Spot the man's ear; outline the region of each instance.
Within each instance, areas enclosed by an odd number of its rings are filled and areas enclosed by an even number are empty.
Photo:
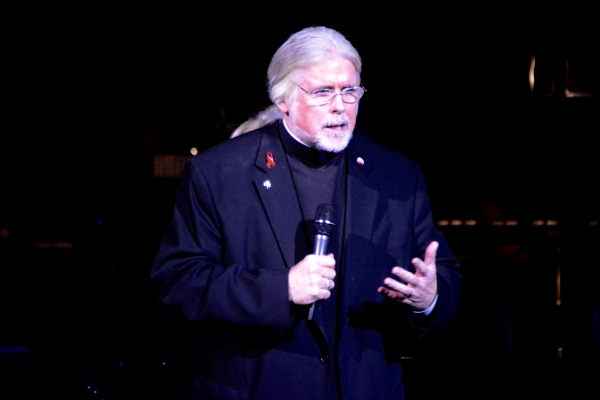
[[[288,116],[289,116],[289,108],[286,101],[284,100],[283,100],[277,104],[278,107],[281,112]]]

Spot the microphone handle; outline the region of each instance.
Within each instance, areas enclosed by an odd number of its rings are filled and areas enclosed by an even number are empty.
[[[319,234],[316,234],[314,238],[313,249],[313,254],[318,255],[326,255],[328,249],[330,236],[322,234],[318,233]]]
[[[314,238],[313,254],[318,255],[326,255],[327,253],[329,242],[329,236],[327,235],[317,233]],[[314,311],[316,302],[312,303],[310,309],[309,308],[308,320],[313,320]]]

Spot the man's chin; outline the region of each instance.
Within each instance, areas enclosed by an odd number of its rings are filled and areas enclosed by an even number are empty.
[[[347,146],[352,137],[352,131],[348,131],[343,134],[333,136],[324,134],[319,134],[317,142],[315,144],[315,148],[322,151],[332,152],[337,153],[343,151]]]

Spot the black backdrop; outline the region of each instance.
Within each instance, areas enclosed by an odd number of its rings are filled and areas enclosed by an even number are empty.
[[[54,380],[76,387],[98,376],[118,394],[149,384],[134,373],[116,375],[109,362],[128,357],[136,361],[141,375],[160,376],[149,389],[157,392],[156,382],[182,380],[146,368],[140,360],[151,362],[185,355],[186,341],[170,342],[178,324],[156,302],[147,276],[160,236],[171,212],[175,181],[152,178],[152,155],[162,153],[186,153],[191,146],[205,148],[222,109],[233,126],[269,104],[264,81],[270,56],[291,33],[310,25],[325,25],[340,30],[356,46],[363,59],[362,82],[369,91],[361,102],[357,133],[370,136],[418,160],[425,171],[436,219],[484,219],[484,204],[494,204],[501,217],[519,220],[522,228],[535,219],[560,221],[559,228],[544,230],[541,241],[527,229],[494,235],[448,230],[449,239],[465,259],[468,306],[478,309],[486,295],[494,294],[491,311],[522,310],[523,303],[497,303],[506,287],[490,284],[499,268],[511,273],[500,282],[522,278],[515,287],[529,294],[508,292],[540,310],[539,318],[515,320],[517,333],[536,326],[519,346],[556,346],[554,296],[556,266],[565,264],[566,294],[577,285],[590,294],[598,264],[586,262],[585,256],[595,244],[598,230],[583,227],[588,220],[600,220],[597,184],[600,170],[594,137],[598,136],[598,32],[587,9],[518,7],[478,9],[454,6],[432,9],[428,6],[327,11],[299,8],[235,13],[229,4],[217,8],[103,7],[8,9],[8,34],[4,54],[6,97],[1,167],[0,229],[4,228],[2,311],[8,327],[1,338],[6,344],[28,344],[45,357],[9,364],[16,383],[29,382],[35,372],[40,389]],[[565,57],[570,60],[572,97],[551,96],[549,80],[538,79],[539,93],[530,93],[528,71],[533,54],[541,67],[545,61]],[[567,314],[572,326],[582,328],[568,334],[587,352],[591,334],[588,311],[598,304],[597,297],[580,295],[570,304],[582,312]],[[495,345],[497,319],[489,319],[490,330],[484,330],[470,350],[489,356],[484,367],[498,360]],[[519,246],[535,261],[507,260],[484,251],[493,244]],[[469,374],[489,372],[479,385],[494,384],[499,365],[478,371],[472,354],[462,359]],[[41,371],[48,367],[76,378],[41,377]],[[528,377],[546,388],[540,361],[539,374]],[[477,264],[484,252],[493,266]],[[537,350],[521,355],[523,359],[538,356]],[[528,375],[515,373],[512,384]],[[74,246],[71,250],[58,247],[66,243]],[[515,366],[524,369],[533,365],[525,363]],[[474,326],[463,321],[465,331]],[[457,381],[470,380],[466,373]]]
[[[326,25],[340,30],[355,44],[365,62],[362,77],[368,92],[362,101],[357,133],[369,135],[420,161],[428,176],[436,209],[445,216],[468,214],[486,200],[500,201],[518,217],[527,217],[533,212],[559,217],[568,214],[593,212],[598,199],[594,186],[577,184],[595,179],[598,170],[592,138],[598,131],[598,97],[548,98],[550,79],[537,74],[540,95],[530,94],[528,76],[531,57],[536,56],[539,71],[552,59],[569,59],[571,71],[570,88],[576,93],[597,94],[598,68],[597,30],[585,9],[518,7],[471,9],[451,5],[432,10],[425,6],[401,7],[397,10],[319,12],[317,17],[284,10],[245,13],[220,6],[211,11],[124,7],[117,9],[42,9],[14,11],[6,54],[8,98],[4,153],[10,180],[19,169],[9,166],[16,161],[27,171],[40,165],[52,177],[84,174],[87,182],[113,174],[111,180],[135,179],[148,171],[138,160],[141,152],[185,152],[192,146],[204,148],[223,108],[233,126],[269,104],[264,81],[270,56],[291,33],[309,25]]]

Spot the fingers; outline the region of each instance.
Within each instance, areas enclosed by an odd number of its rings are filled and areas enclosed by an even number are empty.
[[[388,284],[386,279],[385,286],[379,287],[377,291],[381,294],[394,300],[408,305],[416,309],[424,309],[427,307],[422,307],[423,302],[426,298],[427,290],[423,290],[419,287],[415,287],[399,283],[393,284],[395,283]]]
[[[300,262],[290,269],[288,280],[290,300],[297,304],[311,304],[317,300],[330,298],[330,292],[335,286],[334,280],[336,276],[335,265],[335,260],[332,255],[323,256],[313,255],[308,255]]]
[[[394,267],[391,271],[394,276],[398,277],[400,281],[406,285],[411,284],[417,284],[416,275],[407,270],[400,267]],[[396,280],[391,278],[386,278],[383,283],[391,287],[392,283],[395,286],[400,283]]]
[[[414,273],[399,267],[392,268],[391,272],[397,279],[390,277],[385,278],[383,282],[384,286],[378,288],[379,293],[395,300],[411,306],[416,309],[425,309],[430,305],[432,300],[437,293],[437,277],[435,264],[437,251],[440,244],[434,241],[427,246],[423,260],[416,257],[411,260],[411,264],[416,268]]]
[[[394,290],[401,293],[408,293],[408,283],[402,283],[395,279],[389,277],[384,279],[384,282],[383,282],[385,286]],[[411,275],[409,272],[397,267],[396,267],[392,270],[393,274],[396,269],[397,268],[403,272],[404,272]],[[400,275],[394,274],[398,276]]]
[[[314,278],[317,279],[321,277],[326,279],[333,280],[336,276],[335,266],[336,264],[335,260],[332,255],[322,256],[314,255],[310,255],[305,258],[308,262],[308,267],[313,275],[314,273]]]
[[[425,257],[421,263],[419,258],[415,258],[411,260],[413,264],[417,268],[417,263],[421,270],[423,266],[435,265],[436,257],[439,244],[438,242],[432,241],[427,247],[425,251]]]
[[[437,250],[439,246],[438,242],[434,242],[436,241],[430,243],[426,249],[425,254],[424,261],[416,257],[411,260],[411,262],[415,269],[415,275],[418,277],[422,276],[426,277],[431,276],[436,274],[436,269],[435,264],[436,260]]]
[[[384,286],[378,288],[378,293],[385,295],[385,296],[397,301],[412,305],[415,301],[409,299],[412,299],[412,291],[410,297],[398,291],[392,290],[391,289]]]
[[[334,255],[332,254],[327,254],[324,259],[323,256],[316,256],[316,255],[313,257],[317,257],[317,261],[320,266],[327,268],[334,269],[336,264],[335,262]]]

